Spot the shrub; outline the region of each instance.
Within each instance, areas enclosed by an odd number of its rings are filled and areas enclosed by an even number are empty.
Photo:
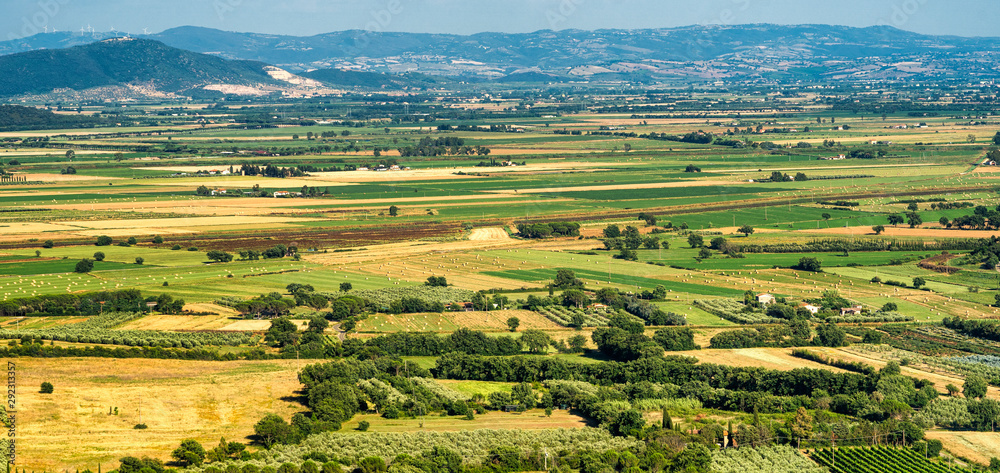
[[[96,241],[96,246],[108,246],[112,244],[112,238],[108,236],[99,236]]]
[[[42,382],[44,383],[41,383],[40,393],[46,394],[50,394],[53,393],[54,389],[53,385],[51,383],[47,382]]]
[[[52,248],[54,247],[54,243],[53,240],[46,240],[43,244],[43,248]]]
[[[180,245],[176,244],[170,249],[177,251],[175,250],[180,250],[183,248]]]
[[[98,251],[99,252],[95,252],[93,256],[95,261],[104,261],[106,255],[102,252]]]

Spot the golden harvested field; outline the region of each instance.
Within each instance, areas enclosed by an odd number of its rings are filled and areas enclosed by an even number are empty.
[[[508,240],[511,238],[503,228],[491,227],[493,228],[477,228],[472,231],[468,239],[474,241],[495,240]]]
[[[370,316],[358,324],[358,332],[396,332],[400,331],[419,332],[450,332],[462,327],[476,330],[491,331],[504,331],[508,329],[506,322],[508,318],[513,317],[520,319],[520,329],[565,330],[560,326],[538,314],[527,310],[502,310],[485,312],[454,312],[415,314],[379,314]]]
[[[506,320],[511,317],[517,317],[520,321],[519,330],[528,329],[559,330],[563,330],[563,327],[534,312],[526,310],[501,310],[503,311],[475,312],[461,312],[453,313],[455,323],[462,326],[492,330],[507,330]]]
[[[198,331],[207,330],[235,330],[227,327],[237,322],[228,315],[216,316],[195,316],[173,315],[148,315],[119,327],[123,330],[150,330],[179,331],[194,330]]]
[[[28,181],[53,182],[67,182],[98,181],[121,180],[125,178],[113,177],[105,177],[78,175],[69,175],[50,173],[18,173],[18,176],[24,177]]]
[[[902,374],[920,379],[927,379],[933,382],[937,390],[942,393],[946,392],[945,387],[949,384],[954,384],[961,387],[964,382],[964,377],[937,368],[925,366],[918,363],[911,363],[910,365],[901,367]],[[836,349],[825,348],[813,350],[847,361],[857,361],[869,364],[877,368],[883,368],[889,361],[880,357],[878,353],[856,351],[850,347]],[[990,386],[988,390],[988,397],[995,399],[1000,399],[1000,388]]]
[[[262,332],[267,330],[271,324],[271,320],[240,320],[228,324],[218,329],[221,331],[258,331]]]
[[[206,445],[215,445],[223,435],[229,440],[247,442],[253,425],[264,413],[273,412],[286,418],[306,409],[298,403],[282,400],[301,388],[297,378],[298,369],[315,361],[286,360],[259,362],[217,362],[135,359],[20,358],[16,361],[18,381],[19,467],[31,470],[51,471],[81,468],[96,470],[98,462],[107,470],[117,466],[117,460],[125,455],[146,456],[169,460],[169,454],[183,439],[194,438]],[[38,386],[44,381],[52,382],[54,394],[38,394]],[[142,420],[150,428],[134,431],[133,426],[139,422],[140,400]],[[108,415],[108,410],[116,407],[119,415]]]
[[[261,225],[268,224],[276,224],[295,223],[316,220],[314,219],[302,219],[287,217],[239,216],[220,216],[218,217],[197,217],[150,219],[132,219],[93,221],[75,221],[65,222],[65,224],[84,228],[101,230],[120,229],[140,229],[189,228],[199,229],[208,226],[242,225],[248,228],[257,228]]]
[[[843,370],[823,365],[807,360],[791,356],[792,348],[751,348],[747,349],[707,349],[683,352],[672,352],[668,354],[682,355],[697,358],[700,362],[707,363],[722,364],[731,366],[756,367],[781,370],[789,370],[803,367],[816,369],[821,368],[836,372],[843,372]]]
[[[989,464],[992,457],[1000,457],[1000,442],[998,442],[998,434],[994,432],[962,432],[930,430],[925,432],[926,438],[940,440],[943,444],[944,448],[951,453],[982,464]]]

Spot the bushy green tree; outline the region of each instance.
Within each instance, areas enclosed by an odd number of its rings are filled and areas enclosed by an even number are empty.
[[[171,453],[171,457],[179,464],[186,467],[195,466],[200,466],[206,458],[206,451],[200,443],[193,439],[186,439],[181,442],[180,446]]]
[[[980,399],[986,396],[988,384],[985,379],[978,375],[973,374],[966,377],[962,392],[965,397],[971,399]]]
[[[90,259],[84,258],[77,263],[74,271],[78,273],[87,273],[93,270],[94,266],[94,262]]]

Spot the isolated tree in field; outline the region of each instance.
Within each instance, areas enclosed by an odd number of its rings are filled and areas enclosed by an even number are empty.
[[[943,227],[948,227],[948,226],[950,222],[948,218],[943,216],[939,219],[939,224]]]
[[[192,439],[182,440],[181,445],[171,453],[171,457],[175,459],[175,461],[183,466],[200,466],[205,459],[206,451],[200,443]]]
[[[976,142],[977,140],[976,136],[974,134],[971,134],[967,135],[967,142],[971,144]]]
[[[221,250],[211,250],[206,253],[206,257],[210,260],[216,262],[231,262],[233,259],[233,255]]]
[[[429,276],[424,284],[424,285],[430,287],[448,287],[448,283],[446,277],[442,276]]]
[[[960,391],[958,387],[954,384],[949,383],[945,388],[948,393],[948,395],[953,397],[957,395]]]
[[[98,251],[99,252],[95,252],[93,256],[95,261],[104,261],[106,255],[102,252]]]
[[[820,217],[827,221],[831,219],[832,217],[832,215],[828,213],[822,213]]]
[[[340,283],[339,288],[341,292],[348,292],[352,290],[353,288],[352,284],[349,282],[342,282],[344,283]]]
[[[525,347],[532,353],[539,354],[545,352],[551,342],[551,339],[548,334],[540,330],[534,329],[528,329],[523,332],[521,340]]]
[[[687,240],[691,248],[702,247],[704,244],[704,240],[702,236],[697,234],[692,234],[688,236]]]
[[[884,232],[885,228],[883,225],[876,225],[872,227],[872,229],[876,235],[879,235]]]
[[[626,261],[638,261],[638,253],[634,250],[629,249],[624,247],[620,249],[619,254],[614,256],[615,259],[620,259]]]
[[[997,132],[993,138],[992,139],[994,145],[1000,146],[1000,132]]]
[[[747,237],[755,231],[753,227],[749,225],[742,225],[737,231],[738,233],[742,233]]]
[[[621,234],[620,228],[616,225],[608,225],[603,231],[603,236],[606,238],[620,238]]]
[[[707,249],[709,248],[702,247],[699,251],[698,255],[697,255],[696,259],[701,260],[711,258],[712,254],[711,250]]]
[[[821,261],[814,257],[804,257],[799,259],[798,265],[794,268],[802,270],[814,272],[818,272],[822,271],[822,266]]]
[[[969,399],[980,399],[986,396],[987,390],[987,383],[985,379],[978,375],[973,374],[968,376],[967,375],[962,391],[964,396]]]
[[[35,250],[35,255],[36,257],[40,257],[41,255],[41,251],[39,250]]]
[[[97,238],[96,242],[96,246],[107,246],[111,245],[113,241],[111,237],[102,235]]]
[[[558,270],[553,283],[553,287],[560,289],[564,289],[578,287],[582,287],[583,283],[580,279],[576,278],[575,274],[572,270],[564,269]]]
[[[520,322],[519,318],[515,317],[509,317],[506,322],[508,329],[512,332],[516,332],[520,324]]]
[[[135,264],[139,265],[143,265],[144,263],[144,258],[140,257],[136,257],[135,260]]]
[[[43,244],[43,248],[53,248],[54,246],[54,241],[52,240],[46,240]]]
[[[254,426],[254,431],[260,441],[266,448],[270,448],[274,444],[285,440],[291,434],[291,426],[276,414],[267,414],[259,421]]]
[[[71,161],[75,158],[76,154],[74,150],[67,150],[65,154],[66,159]]]
[[[124,160],[124,154],[120,152],[118,152],[114,154],[114,159],[118,162],[120,162]]]
[[[881,311],[886,312],[893,312],[898,310],[898,306],[896,303],[892,302],[887,302],[881,307]]]
[[[127,243],[130,245],[135,245],[139,242],[138,241],[135,237],[130,237],[127,239]]]
[[[209,188],[203,185],[200,185],[196,190],[196,195],[205,196],[207,196],[211,194],[211,192]]]
[[[46,394],[49,394],[53,393],[54,389],[53,385],[49,382],[43,382],[42,384],[41,382],[40,393]]]
[[[914,289],[915,288],[919,288],[926,285],[926,282],[924,278],[920,277],[914,277],[912,281]]]
[[[919,208],[917,203],[913,202],[912,202],[908,204],[907,209],[914,212],[918,210]]]
[[[894,214],[887,216],[888,223],[894,226],[894,227],[904,222],[904,218],[899,215]]]
[[[910,228],[914,228],[919,225],[923,223],[922,219],[920,215],[916,213],[908,213],[907,216],[907,223],[909,224]]]
[[[162,244],[164,241],[162,237],[158,235],[156,237],[155,235],[152,241],[155,244]]]
[[[394,217],[398,216],[399,210],[400,209],[396,206],[394,205],[389,207],[389,215],[393,217]]]
[[[74,271],[78,273],[87,273],[93,270],[94,264],[92,260],[84,258],[77,263]]]
[[[643,247],[647,249],[657,249],[661,248],[661,241],[657,238],[653,236],[649,236],[643,240]]]

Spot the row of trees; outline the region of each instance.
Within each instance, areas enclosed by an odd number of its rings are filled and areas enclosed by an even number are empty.
[[[572,222],[553,222],[553,223],[519,224],[517,226],[519,236],[525,238],[545,238],[553,236],[579,236],[580,223]]]

